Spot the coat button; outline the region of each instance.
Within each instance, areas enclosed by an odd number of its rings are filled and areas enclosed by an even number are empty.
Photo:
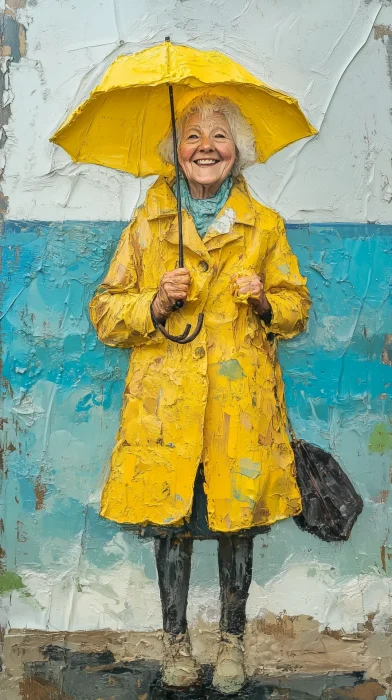
[[[199,269],[204,272],[208,271],[209,267],[209,264],[205,261],[204,260],[199,262]]]
[[[196,357],[201,359],[202,358],[205,356],[205,349],[202,347],[197,347],[194,352],[194,354]]]

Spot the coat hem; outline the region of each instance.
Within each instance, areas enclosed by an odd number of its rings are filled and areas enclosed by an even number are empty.
[[[228,530],[217,529],[209,522],[208,526],[212,532],[218,534],[235,534],[238,532],[245,530],[251,530],[254,528],[267,528],[280,521],[298,516],[302,511],[302,503],[297,509],[293,509],[292,513],[279,516],[273,519],[262,522],[255,522],[248,526],[243,525],[237,528]],[[182,526],[184,522],[190,516],[182,516],[176,521],[169,524],[167,523],[159,523],[151,521],[133,522],[127,519],[120,519],[104,515],[102,511],[100,511],[99,516],[123,526],[130,526],[130,528],[138,528],[142,529],[147,527],[162,528],[169,530],[171,528],[175,529]]]

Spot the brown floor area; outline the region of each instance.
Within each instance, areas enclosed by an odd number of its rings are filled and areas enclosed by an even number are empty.
[[[73,697],[82,700],[194,700],[198,699],[219,700],[224,698],[211,687],[212,666],[204,666],[205,678],[205,686],[187,691],[163,689],[159,677],[159,663],[150,661],[140,661],[105,664],[99,662],[109,661],[95,656],[71,653],[66,658],[53,647],[47,661],[27,664],[25,670],[25,677],[19,685],[22,700],[68,700]],[[235,696],[238,700],[327,700],[375,700],[385,693],[384,689],[375,681],[364,681],[361,674],[312,676],[282,677],[278,679],[252,679],[242,691]]]
[[[161,632],[138,633],[132,632],[127,633],[104,631],[74,633],[12,630],[5,636],[4,651],[4,671],[0,686],[0,700],[203,700],[216,700],[224,698],[211,688],[212,666],[215,657],[218,637],[216,627],[201,622],[191,631],[195,655],[203,665],[205,676],[204,686],[187,692],[167,690],[161,687],[159,671],[161,652]],[[246,638],[247,670],[251,679],[242,692],[234,697],[240,700],[373,700],[387,697],[391,689],[392,647],[390,634],[380,634],[366,628],[353,635],[334,632],[319,632],[318,623],[310,618],[267,617],[251,622],[248,626]]]

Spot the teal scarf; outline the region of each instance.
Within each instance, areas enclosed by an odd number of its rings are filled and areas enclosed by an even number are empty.
[[[205,236],[209,227],[215,219],[217,215],[223,207],[227,201],[231,192],[232,186],[232,177],[230,175],[225,179],[217,193],[213,197],[205,199],[195,199],[191,197],[187,182],[184,176],[180,174],[180,190],[182,207],[190,214],[193,219],[196,228],[201,238]],[[177,195],[177,183],[175,183],[173,189],[175,196]]]

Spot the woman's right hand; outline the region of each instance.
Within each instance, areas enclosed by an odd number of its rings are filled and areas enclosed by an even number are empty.
[[[165,273],[161,279],[158,292],[152,304],[152,308],[155,318],[160,322],[166,319],[174,309],[177,300],[185,301],[188,295],[191,279],[189,271],[185,268],[176,268],[175,270]]]

